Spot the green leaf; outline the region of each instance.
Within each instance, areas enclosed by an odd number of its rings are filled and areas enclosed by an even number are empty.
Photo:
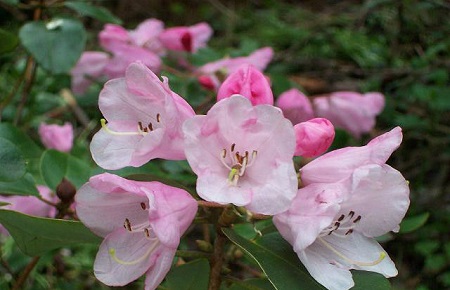
[[[42,153],[42,149],[26,134],[17,128],[7,123],[0,123],[0,137],[4,138],[10,141],[16,145],[22,152],[23,156],[27,159],[40,158]]]
[[[10,205],[10,203],[6,202],[0,202],[0,207]]]
[[[199,259],[173,268],[166,277],[166,281],[163,285],[164,289],[177,290],[200,290],[208,288],[209,274],[210,270],[208,261],[205,259]]]
[[[425,224],[429,217],[429,214],[430,213],[426,212],[415,216],[406,218],[402,221],[400,225],[400,229],[399,233],[403,233],[401,234],[413,232],[421,227]]]
[[[7,182],[15,181],[21,178],[26,172],[26,165],[25,160],[19,148],[15,144],[4,138],[0,137],[0,181]]]
[[[227,290],[273,290],[275,289],[268,279],[260,278],[256,278],[258,279],[249,279],[242,281],[232,281],[232,283],[231,287],[227,288]]]
[[[97,7],[85,2],[71,1],[67,1],[63,4],[67,7],[74,10],[84,16],[88,16],[96,19],[103,22],[107,23],[122,24],[121,19],[112,14],[110,11],[103,7]]]
[[[54,189],[58,186],[62,179],[65,178],[74,184],[77,189],[87,182],[91,175],[91,170],[89,166],[79,159],[65,153],[54,150],[47,150],[42,154],[40,165],[41,176],[49,188]]]
[[[49,22],[38,21],[26,23],[20,30],[19,35],[21,41],[24,46],[33,56],[42,67],[52,73],[67,73],[73,67],[81,55],[85,47],[86,39],[86,33],[82,23],[76,20],[68,19],[54,19]]]
[[[0,222],[8,231],[13,237],[21,251],[28,255],[33,256],[40,255],[51,250],[62,247],[67,247],[71,245],[82,243],[100,243],[101,239],[89,231],[81,222],[65,220],[61,220],[29,216],[18,212],[6,210],[0,210]]]
[[[0,55],[9,52],[13,51],[16,46],[17,46],[19,42],[19,38],[14,34],[2,29],[0,29],[0,40],[1,38],[0,47]]]
[[[319,284],[309,275],[301,264],[297,256],[290,245],[277,233],[273,233],[265,235],[256,242],[248,240],[240,236],[230,229],[225,228],[223,231],[228,238],[256,261],[271,282],[275,289],[279,290],[304,289],[311,290],[324,288]]]
[[[16,181],[12,182],[0,182],[0,194],[21,195],[30,195],[39,196],[39,193],[36,187],[35,181],[32,175],[28,173],[23,176],[23,177]]]
[[[11,5],[15,6],[16,5],[19,3],[19,0],[0,0],[0,2],[1,2]]]
[[[388,280],[382,275],[377,273],[364,271],[353,271],[352,269],[352,274],[355,285],[351,290],[368,290],[366,289],[375,290],[388,290],[392,288]]]

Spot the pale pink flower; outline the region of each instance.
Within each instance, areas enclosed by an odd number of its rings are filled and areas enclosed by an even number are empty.
[[[265,69],[272,59],[273,57],[273,49],[270,47],[265,47],[255,51],[248,56],[244,57],[229,58],[229,57],[216,61],[206,64],[198,68],[197,72],[200,76],[202,83],[206,82],[206,79],[209,78],[208,84],[214,84],[217,90],[221,83],[217,75],[218,74],[225,76],[227,76],[232,73],[239,69],[243,64],[251,64],[256,68],[261,71],[265,70]]]
[[[11,210],[23,213],[28,215],[42,217],[54,217],[56,213],[56,208],[42,201],[38,198],[34,196],[24,196],[10,195],[4,196],[0,195],[0,202],[5,202],[10,204],[3,207],[2,205],[1,209]],[[37,185],[37,188],[41,197],[48,201],[56,203],[58,199],[51,191],[48,187],[41,185]],[[0,233],[6,235],[8,234],[7,230],[2,226],[0,224]]]
[[[371,140],[366,146],[358,147],[348,147],[332,151],[324,155],[317,158],[300,169],[301,180],[304,185],[315,183],[331,183],[339,181],[349,177],[356,168],[366,165],[371,164],[381,165],[385,163],[393,152],[398,148],[402,140],[402,132],[400,127],[397,127],[388,132]]]
[[[409,205],[409,190],[407,182],[401,173],[387,165],[370,164],[355,168],[347,178],[334,183],[314,183],[300,189],[289,210],[274,217],[273,221],[283,237],[293,245],[294,250],[311,275],[320,283],[328,289],[339,290],[350,289],[354,284],[350,269],[378,272],[386,277],[396,276],[398,272],[394,264],[387,254],[374,238],[390,231],[398,231],[400,222],[403,218]]]
[[[79,189],[75,197],[77,214],[80,220],[96,234],[104,238],[96,257],[94,264],[94,275],[102,282],[111,286],[123,286],[137,279],[145,273],[145,290],[156,289],[171,267],[173,258],[182,236],[194,219],[197,209],[197,203],[186,191],[157,182],[145,182],[131,181],[112,174],[105,173],[90,178],[89,182]]]
[[[206,23],[202,22],[192,26],[174,27],[166,29],[159,35],[159,39],[165,48],[176,51],[185,51],[193,53],[197,52],[201,48],[205,47],[213,32],[212,28]]]
[[[125,78],[114,79],[106,83],[99,97],[99,107],[108,123],[102,119],[102,128],[93,138],[91,144],[91,151],[94,161],[100,166],[106,169],[117,169],[127,166],[138,167],[155,158],[162,158],[174,160],[180,160],[185,159],[181,126],[185,120],[195,115],[194,111],[184,99],[170,90],[167,78],[163,78],[163,82],[150,70],[142,63],[137,62],[130,65],[126,72]]]
[[[307,121],[314,118],[314,114],[313,109],[311,103],[306,95],[305,95],[297,89],[293,88],[281,94],[276,101],[276,105],[282,110],[285,117],[291,121],[294,125],[303,122]]]
[[[299,123],[294,126],[296,137],[296,147],[295,154],[296,156],[311,157],[315,157],[325,152],[331,145],[334,139],[335,133],[334,128],[330,121],[326,119],[322,118],[315,118],[308,121]]]
[[[136,46],[144,48],[156,54],[164,54],[164,49],[158,38],[159,34],[164,30],[164,24],[160,20],[154,19],[148,19],[139,24],[135,30],[127,30],[119,25],[111,24],[106,24],[103,29],[99,34],[99,38],[100,44],[104,49],[114,53],[124,45]]]
[[[292,159],[295,147],[295,140],[294,131],[291,123],[283,117],[280,110],[270,105],[264,105],[252,106],[249,100],[238,95],[224,99],[215,104],[206,115],[193,117],[183,124],[183,131],[185,135],[185,149],[186,157],[192,169],[197,175],[197,192],[204,200],[225,204],[231,203],[240,206],[244,206],[251,211],[263,214],[272,214],[279,213],[287,209],[297,190],[297,178],[293,165]]]
[[[107,53],[94,51],[85,51],[81,56],[74,68],[71,71],[71,88],[74,94],[84,94],[93,81],[99,79],[104,73],[104,69],[109,61],[110,57]]]
[[[243,96],[250,100],[253,105],[264,104],[273,105],[273,94],[268,81],[264,75],[257,69],[251,65],[248,64],[244,64],[236,71],[229,75],[225,81],[223,82],[218,91],[217,100],[219,101],[232,95],[238,94]]]
[[[376,117],[384,108],[384,96],[379,93],[371,93],[361,94],[354,92],[335,92],[327,96],[317,97],[313,99],[314,108],[317,116],[329,119],[333,124],[335,126],[346,130],[356,137],[359,138],[361,134],[369,132],[375,125]]]
[[[41,123],[39,127],[38,131],[41,141],[47,149],[53,149],[64,152],[69,152],[73,145],[73,128],[71,123],[66,122],[64,125],[50,124]]]

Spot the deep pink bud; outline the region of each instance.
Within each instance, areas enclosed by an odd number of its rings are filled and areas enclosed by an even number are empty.
[[[207,90],[215,91],[218,86],[218,81],[214,79],[213,78],[213,77],[207,75],[203,75],[198,77],[198,80],[201,86]]]
[[[217,101],[227,98],[235,94],[238,94],[243,96],[251,101],[252,105],[265,104],[273,105],[273,94],[267,79],[260,71],[251,65],[245,64],[239,68],[236,72],[230,74],[220,87],[218,92]]]
[[[64,152],[68,152],[71,150],[73,143],[73,128],[70,123],[66,123],[62,126],[54,124],[50,125],[45,124],[41,123],[39,127],[39,135],[43,144],[46,148],[53,149]]]
[[[283,112],[284,116],[291,121],[294,125],[312,119],[314,115],[313,109],[311,103],[305,94],[294,88],[283,93],[278,97],[276,104]]]
[[[187,26],[169,28],[165,30],[159,35],[159,39],[161,42],[167,49],[177,51],[185,51],[189,52],[194,53],[200,48],[205,47],[207,42],[211,36],[213,32],[211,28],[208,24],[203,22],[192,26],[186,27]]]
[[[295,154],[296,156],[311,157],[315,157],[325,152],[333,142],[335,134],[334,127],[329,120],[322,118],[315,118],[308,121],[300,123],[294,126],[296,137],[296,149]]]

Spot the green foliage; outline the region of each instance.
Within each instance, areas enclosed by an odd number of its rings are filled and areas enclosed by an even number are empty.
[[[81,22],[72,19],[56,18],[48,22],[38,21],[26,23],[19,32],[19,36],[22,44],[43,68],[55,74],[68,72],[73,67],[83,51],[85,47],[86,37],[86,32]]]
[[[91,233],[82,223],[74,221],[50,219],[30,216],[13,211],[5,210],[0,210],[0,221],[14,238],[16,243],[23,253],[32,256],[40,255],[53,249],[70,246],[74,244],[83,243],[100,243],[100,238]]]
[[[424,225],[428,219],[430,214],[427,212],[422,214],[406,218],[403,220],[400,226],[400,230],[399,232],[403,234],[412,232],[418,229]]]
[[[103,7],[98,6],[94,6],[88,3],[79,1],[65,1],[64,4],[67,7],[81,14],[79,15],[92,17],[105,23],[122,24],[121,19],[113,15],[110,11]]]
[[[26,171],[26,167],[25,160],[21,153],[20,149],[13,143],[4,138],[0,138],[0,181],[7,182],[16,181],[24,175]]]
[[[4,54],[5,53],[13,51],[18,44],[19,44],[19,40],[17,36],[14,34],[5,30],[1,29],[0,30],[0,39],[2,40],[0,43],[0,55]]]
[[[204,259],[199,259],[194,261],[175,267],[168,273],[162,286],[162,289],[169,290],[200,290],[208,288],[209,272],[210,272],[209,265],[208,261]]]
[[[11,182],[0,182],[0,192],[1,194],[18,195],[32,195],[36,196],[40,195],[36,187],[36,183],[32,175],[28,173],[21,178],[15,181]]]

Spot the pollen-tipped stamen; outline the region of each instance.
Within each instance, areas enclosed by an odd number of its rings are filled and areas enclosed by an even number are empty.
[[[318,237],[319,241],[327,248],[330,250],[339,257],[348,263],[352,265],[363,266],[374,266],[382,262],[385,257],[386,257],[386,253],[384,252],[380,252],[380,254],[377,260],[371,262],[367,262],[357,261],[349,258],[342,253],[337,250],[331,245],[323,239],[320,237]]]
[[[145,134],[149,133],[145,131],[146,127],[145,129],[144,127],[142,131],[139,127],[141,127],[142,127],[141,123],[140,126],[139,125],[140,121],[138,124],[138,131],[134,132],[122,132],[114,131],[109,128],[108,127],[105,119],[101,119],[101,125],[104,130],[108,133],[113,135],[124,136],[147,135]]]

